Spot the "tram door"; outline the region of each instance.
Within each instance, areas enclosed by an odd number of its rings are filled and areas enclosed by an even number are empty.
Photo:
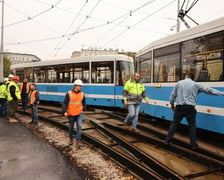
[[[134,70],[133,63],[131,62],[122,61],[118,61],[117,60],[116,65],[115,80],[116,78],[115,85],[115,99],[115,107],[124,107],[124,105],[122,101],[123,95],[123,89],[126,82],[130,79],[134,72]]]

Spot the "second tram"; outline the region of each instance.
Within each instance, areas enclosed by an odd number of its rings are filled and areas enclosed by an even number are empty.
[[[116,54],[118,55],[109,55],[87,56],[76,57],[65,59],[46,61],[27,63],[19,64],[15,64],[11,66],[11,72],[16,75],[20,77],[21,80],[27,78],[31,82],[36,83],[37,87],[40,92],[40,99],[46,101],[63,102],[65,93],[73,88],[73,83],[76,79],[80,79],[83,81],[84,85],[82,90],[85,92],[88,106],[89,105],[105,106],[114,107],[122,107],[122,92],[124,83],[129,79],[131,74],[133,74],[134,67],[133,66],[133,58],[125,55]]]
[[[173,113],[170,107],[169,99],[171,92],[177,81],[183,79],[187,71],[193,71],[195,76],[194,80],[199,82],[204,85],[210,87],[223,91],[224,91],[223,60],[224,62],[224,17],[211,22],[186,30],[153,42],[138,52],[136,57],[137,65],[137,71],[141,73],[142,81],[146,87],[147,93],[150,99],[150,107],[143,103],[141,107],[141,111],[147,114],[166,120],[172,120],[173,116]],[[200,94],[197,98],[197,127],[203,129],[214,132],[224,134],[224,96],[212,96],[204,94]],[[182,123],[187,124],[187,120],[183,120]]]

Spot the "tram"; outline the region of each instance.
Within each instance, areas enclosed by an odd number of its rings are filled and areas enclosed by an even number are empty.
[[[224,56],[224,18],[221,18],[202,25],[183,31],[155,41],[143,48],[136,54],[137,70],[141,75],[142,81],[146,87],[147,93],[150,99],[150,107],[143,103],[140,109],[146,114],[157,117],[162,119],[171,121],[173,117],[173,113],[170,107],[169,99],[171,92],[177,81],[184,79],[186,72],[189,71],[194,72],[194,80],[201,83],[202,85],[214,88],[221,91],[224,91],[224,81],[223,72],[224,68],[223,64]],[[197,127],[206,130],[222,134],[224,134],[224,96],[214,96],[203,94],[199,94],[197,98]],[[186,118],[181,123],[187,124]]]
[[[120,54],[114,55],[108,55],[88,56],[74,57],[66,59],[53,60],[19,64],[15,64],[10,67],[12,73],[20,77],[21,80],[27,78],[31,82],[35,83],[37,87],[40,92],[40,100],[46,101],[63,102],[65,93],[73,88],[73,82],[77,79],[81,79],[84,84],[82,89],[86,96],[87,105],[103,106],[116,107],[123,107],[122,100],[122,95],[123,87],[124,83],[128,80],[133,73],[134,68],[133,65],[133,59],[132,57]]]

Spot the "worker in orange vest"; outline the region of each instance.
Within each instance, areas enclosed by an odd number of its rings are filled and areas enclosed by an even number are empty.
[[[76,79],[74,83],[74,88],[66,93],[63,104],[62,111],[64,114],[64,116],[68,117],[69,123],[69,139],[70,137],[69,145],[73,145],[74,131],[74,124],[76,121],[76,147],[79,148],[80,146],[81,132],[83,116],[83,111],[87,110],[86,109],[86,105],[85,96],[83,92],[81,91],[83,84],[83,83],[80,79]]]
[[[22,110],[25,111],[27,110],[28,96],[30,88],[30,83],[29,83],[27,78],[24,78],[22,83],[20,83],[20,90],[21,96]]]
[[[30,106],[31,110],[32,120],[28,123],[32,125],[37,125],[38,123],[38,113],[37,115],[39,100],[40,102],[39,97],[39,92],[36,88],[36,85],[35,84],[31,84],[30,87],[30,89],[28,97],[28,103]]]

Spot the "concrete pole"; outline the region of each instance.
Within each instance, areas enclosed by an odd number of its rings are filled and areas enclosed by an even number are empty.
[[[4,72],[3,74],[4,69],[3,64],[3,47],[4,49],[3,44],[3,35],[4,31],[3,33],[4,26],[3,28],[4,24],[4,0],[2,0],[2,17],[1,32],[1,44],[0,59],[0,82],[3,82],[3,76]]]
[[[180,21],[179,16],[180,4],[180,0],[177,0],[177,26],[175,27],[178,29],[176,29],[178,33],[180,30]]]

